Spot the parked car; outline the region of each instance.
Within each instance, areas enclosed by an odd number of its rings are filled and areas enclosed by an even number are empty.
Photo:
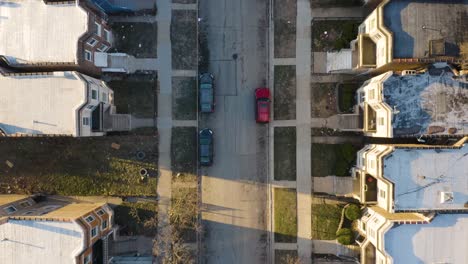
[[[200,111],[203,113],[210,113],[214,112],[214,77],[212,74],[208,73],[204,73],[199,76],[199,99]]]
[[[213,162],[213,132],[210,128],[206,128],[199,131],[199,162],[201,166],[211,166]]]
[[[270,120],[270,92],[269,88],[258,88],[255,90],[256,112],[256,122],[259,123],[268,123]]]

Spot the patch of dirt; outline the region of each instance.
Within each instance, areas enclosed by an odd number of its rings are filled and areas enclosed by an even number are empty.
[[[296,67],[291,65],[285,66],[275,66],[274,71],[274,103],[273,107],[275,120],[294,120],[296,117]]]
[[[274,58],[292,58],[296,57],[296,25],[297,7],[296,0],[275,0],[274,3]]]
[[[197,32],[198,20],[196,12],[192,10],[173,10],[172,13],[171,34],[172,52],[172,68],[176,70],[194,70],[197,68],[198,60],[197,56],[198,44],[197,46],[198,41]]]
[[[326,118],[338,114],[337,103],[337,83],[311,83],[311,118]]]

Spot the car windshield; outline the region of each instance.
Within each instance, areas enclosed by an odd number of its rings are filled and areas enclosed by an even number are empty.
[[[201,138],[200,141],[200,145],[206,145],[210,144],[210,139],[206,138]]]
[[[209,90],[207,89],[211,90],[212,89],[212,85],[208,83],[203,83],[200,85],[200,89],[204,89],[202,90],[206,89]]]
[[[259,102],[259,107],[262,108],[268,108],[268,103],[266,102]]]

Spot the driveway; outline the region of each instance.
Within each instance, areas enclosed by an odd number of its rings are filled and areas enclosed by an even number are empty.
[[[202,263],[266,263],[267,247],[267,176],[267,157],[268,127],[256,124],[254,118],[254,100],[253,95],[255,88],[266,85],[267,75],[267,24],[268,0],[200,0],[200,17],[206,29],[210,54],[210,70],[216,78],[216,106],[215,113],[201,116],[199,128],[206,127],[213,129],[215,136],[215,154],[213,167],[201,169],[202,179],[202,199],[204,210],[202,217],[205,233],[202,242]]]

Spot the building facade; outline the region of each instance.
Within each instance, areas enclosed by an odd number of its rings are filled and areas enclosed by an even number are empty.
[[[19,264],[36,264],[49,263],[53,264],[74,263],[79,264],[106,263],[109,258],[107,251],[108,243],[108,237],[113,234],[113,211],[106,203],[73,202],[69,199],[57,197],[52,198],[39,195],[32,196],[10,195],[0,195],[0,263]]]
[[[116,113],[113,96],[113,92],[103,81],[75,72],[47,72],[43,73],[13,73],[0,75],[0,130],[3,135],[10,136],[33,135],[56,135],[80,137],[85,136],[101,136],[111,131],[126,131],[130,129],[130,116]]]

